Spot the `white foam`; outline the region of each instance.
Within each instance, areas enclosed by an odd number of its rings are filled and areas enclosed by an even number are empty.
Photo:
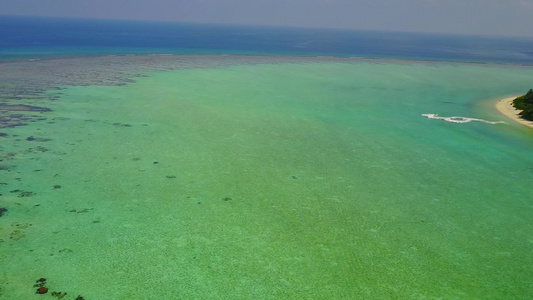
[[[468,123],[472,121],[477,121],[490,124],[497,124],[504,123],[506,122],[500,121],[490,121],[481,119],[464,117],[453,116],[451,117],[439,117],[438,114],[422,114],[422,116],[424,116],[430,119],[438,119],[453,123]]]

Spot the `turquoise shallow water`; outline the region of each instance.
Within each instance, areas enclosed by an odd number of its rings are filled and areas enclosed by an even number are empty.
[[[9,210],[0,220],[1,299],[37,299],[32,286],[37,278],[46,277],[50,290],[68,292],[69,300],[80,294],[87,299],[526,299],[533,295],[532,247],[533,181],[533,131],[507,119],[492,108],[497,99],[525,92],[530,87],[533,70],[529,67],[374,60],[302,63],[243,65],[149,73],[124,86],[69,86],[48,93],[58,95],[44,121],[3,130],[2,152],[14,154],[2,162],[2,205]],[[430,113],[507,122],[501,125],[476,122],[457,124],[421,116]]]

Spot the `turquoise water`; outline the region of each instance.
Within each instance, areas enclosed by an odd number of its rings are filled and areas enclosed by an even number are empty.
[[[37,299],[33,285],[39,277],[46,277],[49,290],[67,292],[66,300],[81,295],[86,299],[527,299],[533,296],[532,246],[533,184],[533,130],[502,117],[492,106],[501,98],[522,93],[531,87],[532,67],[383,60],[344,60],[325,62],[309,60],[305,62],[196,68],[148,73],[123,86],[68,86],[47,92],[58,98],[45,104],[53,110],[44,114],[46,120],[3,130],[0,199],[8,211],[0,219],[0,299]],[[421,116],[434,113],[443,116],[460,116],[505,123],[491,124],[480,122],[458,124]]]

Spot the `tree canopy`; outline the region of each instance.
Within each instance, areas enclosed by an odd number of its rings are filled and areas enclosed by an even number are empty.
[[[522,112],[520,112],[521,117],[528,120],[532,120],[533,122],[533,89],[531,89],[524,95],[520,96],[513,100],[513,106],[517,109],[522,110]]]

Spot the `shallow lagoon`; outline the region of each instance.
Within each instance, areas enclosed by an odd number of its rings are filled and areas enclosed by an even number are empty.
[[[61,80],[68,67],[57,69],[57,79],[37,88],[38,97],[20,97],[15,102],[51,108],[52,112],[39,113],[24,126],[2,128],[0,181],[1,205],[9,210],[0,218],[1,299],[33,299],[35,279],[46,277],[49,290],[67,292],[70,300],[81,294],[87,299],[262,299],[507,298],[526,299],[532,295],[532,229],[533,131],[502,117],[491,107],[501,97],[523,93],[531,83],[533,68],[516,66],[354,59],[235,57],[207,57],[198,64],[183,65],[188,56],[157,57],[146,63],[146,57],[131,57],[113,77],[109,69],[94,67],[94,73],[75,71]],[[430,113],[508,122],[502,125],[477,122],[458,124],[421,116]],[[20,75],[11,86],[25,82],[43,82]],[[37,62],[53,71],[54,63]],[[174,59],[181,62],[164,68]],[[55,63],[68,65],[69,59]]]

